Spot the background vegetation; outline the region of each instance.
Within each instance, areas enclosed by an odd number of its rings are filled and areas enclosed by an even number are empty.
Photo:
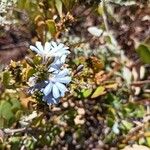
[[[149,38],[150,32],[150,4],[149,0],[143,0],[139,1],[133,0],[38,0],[15,0],[9,1],[5,0],[1,0],[0,5],[0,97],[0,149],[10,149],[14,150],[23,149],[34,149],[85,149],[89,150],[118,149],[129,149],[129,145],[133,145],[145,150],[150,148],[150,83],[150,42]],[[67,64],[72,73],[72,81],[69,86],[69,92],[62,98],[60,103],[49,106],[39,101],[41,95],[30,95],[28,92],[28,80],[33,74],[35,70],[32,67],[32,63],[37,65],[40,64],[39,57],[35,56],[33,52],[29,51],[29,45],[33,45],[37,41],[44,43],[51,40],[63,43],[69,47],[71,53],[67,59]],[[32,62],[27,58],[32,57]]]

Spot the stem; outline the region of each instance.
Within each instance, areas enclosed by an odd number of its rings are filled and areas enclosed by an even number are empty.
[[[132,83],[131,86],[138,86],[148,84],[150,83],[150,80],[146,80],[142,81],[137,81]]]
[[[109,33],[109,27],[107,19],[106,11],[105,0],[102,0],[101,5],[103,9],[102,17],[104,22],[105,27],[107,32]]]

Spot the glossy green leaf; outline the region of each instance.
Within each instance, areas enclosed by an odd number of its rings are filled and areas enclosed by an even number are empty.
[[[83,89],[82,94],[84,98],[85,98],[89,97],[92,93],[93,90],[91,89]]]
[[[91,98],[95,98],[101,95],[105,94],[105,88],[102,86],[101,86],[97,87],[97,88],[92,95]]]
[[[145,63],[150,64],[150,46],[149,46],[145,44],[140,44],[136,50],[141,60]]]

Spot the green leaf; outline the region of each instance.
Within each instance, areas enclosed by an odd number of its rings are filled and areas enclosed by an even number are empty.
[[[0,106],[0,118],[2,118],[6,119],[7,123],[8,121],[7,125],[8,124],[13,121],[11,120],[14,120],[14,115],[11,110],[11,104],[9,102],[5,101],[1,101]]]
[[[28,80],[31,76],[34,76],[32,75],[36,72],[34,68],[32,68],[28,70],[27,74],[26,78],[27,77]]]
[[[7,71],[3,72],[3,74],[2,81],[5,86],[8,86],[10,82],[11,77],[10,72]]]
[[[16,122],[16,117],[15,115],[17,111],[21,109],[21,107],[20,102],[16,99],[12,99],[10,100],[1,100],[0,103],[0,125],[1,129],[3,127],[8,127],[12,125],[12,122],[13,124],[15,120]],[[17,119],[19,119],[18,117]]]
[[[83,97],[86,98],[90,96],[93,90],[91,89],[83,89],[82,92]]]
[[[20,9],[24,9],[25,5],[27,0],[19,0],[18,2],[17,0],[17,5]]]
[[[121,122],[122,124],[125,128],[125,130],[130,130],[133,126],[133,124],[125,120],[122,120]]]
[[[107,120],[107,124],[110,128],[111,127],[114,125],[115,120],[112,118],[109,117],[105,120]]]
[[[0,116],[0,129],[3,128],[5,123],[5,119]]]
[[[22,110],[18,110],[17,112],[16,110],[15,116],[16,120],[19,120],[23,113],[23,111]]]
[[[62,17],[62,1],[60,0],[55,0],[55,5],[60,17]]]
[[[145,44],[140,44],[136,50],[139,56],[144,63],[150,64],[150,46],[149,46]]]
[[[103,2],[101,2],[98,7],[98,12],[100,16],[101,14],[101,17],[104,13],[104,9],[102,3]]]
[[[96,89],[91,97],[91,98],[95,98],[101,95],[105,94],[105,88],[102,86],[98,86],[100,87],[96,87],[98,88]]]
[[[144,116],[145,112],[144,106],[143,105],[139,105],[137,106],[136,106],[134,114],[135,117],[140,118]]]
[[[19,109],[21,108],[21,107],[20,103],[18,99],[11,99],[10,101],[12,105],[11,108],[12,111],[15,112]]]
[[[146,137],[147,146],[149,146],[150,148],[150,137]]]
[[[112,143],[112,141],[116,138],[116,134],[112,132],[111,132],[107,134],[104,139],[104,142],[110,144],[108,143]]]
[[[49,32],[50,32],[53,37],[55,37],[55,36],[57,32],[56,25],[54,21],[49,19],[50,20],[46,20],[46,24]]]
[[[125,104],[122,109],[124,117],[125,116],[126,117],[130,117],[139,118],[144,117],[142,116],[146,113],[145,112],[144,106],[135,104],[133,103],[127,103],[129,104]]]
[[[139,139],[138,144],[140,145],[144,145],[145,141],[145,138],[143,137]]]
[[[17,1],[17,6],[21,9],[30,9],[30,5],[31,1],[29,0],[21,0]]]
[[[106,104],[107,103],[113,106],[113,108],[117,109],[121,109],[122,107],[121,101],[120,101],[119,97],[118,97],[111,93],[107,94]]]

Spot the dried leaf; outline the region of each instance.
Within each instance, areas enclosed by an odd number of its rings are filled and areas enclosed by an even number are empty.
[[[60,17],[62,17],[62,1],[60,0],[55,0],[55,5],[59,14]]]
[[[122,150],[149,150],[149,148],[145,146],[135,144],[131,146],[127,146]]]

